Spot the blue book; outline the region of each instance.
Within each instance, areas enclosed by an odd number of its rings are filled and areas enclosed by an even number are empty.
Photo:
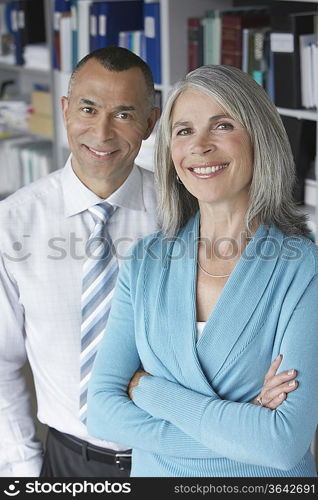
[[[144,4],[144,16],[146,55],[146,60],[152,71],[155,84],[161,84],[161,44],[160,21],[160,2],[148,2],[146,0]]]
[[[100,5],[102,5],[98,2],[93,2],[90,6],[90,51],[92,51],[98,48],[98,24]]]
[[[71,12],[72,34],[72,67],[74,68],[76,65],[78,61],[78,0],[71,0]]]
[[[13,35],[14,46],[15,62],[16,65],[24,65],[23,54],[23,46],[22,35],[24,26],[20,16],[20,6],[19,1],[12,1],[11,4],[12,8],[10,13],[11,17],[11,27]]]
[[[54,8],[53,31],[53,69],[61,69],[61,57],[60,36],[60,24],[62,15],[69,12],[71,7],[70,0],[54,0]]]
[[[107,26],[108,6],[108,2],[101,2],[99,5],[98,21],[97,26],[98,24],[98,48],[102,48],[106,46],[107,44],[107,36],[106,38],[107,30]]]
[[[99,47],[112,46],[118,46],[119,42],[119,32],[126,31],[143,30],[144,25],[143,10],[143,1],[139,0],[130,1],[124,0],[122,1],[105,1],[99,3],[99,13],[102,20],[98,23],[101,27],[101,30],[99,27]]]

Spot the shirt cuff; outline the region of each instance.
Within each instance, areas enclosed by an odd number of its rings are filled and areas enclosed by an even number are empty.
[[[39,454],[39,456],[30,460],[21,462],[16,462],[11,465],[11,469],[13,477],[39,477],[43,462],[43,456]]]

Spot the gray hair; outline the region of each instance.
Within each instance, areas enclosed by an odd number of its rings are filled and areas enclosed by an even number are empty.
[[[308,236],[309,232],[306,222],[306,217],[298,208],[293,198],[293,189],[295,181],[295,166],[289,140],[278,111],[261,86],[249,75],[234,67],[222,65],[211,65],[201,67],[189,73],[173,87],[161,116],[157,133],[155,152],[155,174],[158,191],[159,211],[163,233],[169,236],[175,235],[179,228],[186,224],[190,217],[194,215],[199,208],[198,201],[177,179],[170,151],[171,133],[171,118],[173,107],[178,97],[187,89],[196,89],[212,97],[235,120],[241,123],[250,135],[254,155],[253,176],[250,188],[249,206],[246,215],[246,229],[250,229],[254,223],[268,225],[275,224],[285,235],[303,235]]]

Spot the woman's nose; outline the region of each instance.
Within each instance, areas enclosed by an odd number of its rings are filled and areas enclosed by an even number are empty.
[[[193,137],[193,141],[191,149],[191,153],[194,154],[205,154],[209,152],[213,151],[217,148],[214,142],[211,134],[209,133],[204,132]]]

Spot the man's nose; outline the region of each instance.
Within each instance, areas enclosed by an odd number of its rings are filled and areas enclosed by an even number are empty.
[[[104,142],[113,138],[114,136],[114,132],[113,123],[111,117],[107,116],[99,116],[94,125],[94,130],[95,134],[100,142]]]

